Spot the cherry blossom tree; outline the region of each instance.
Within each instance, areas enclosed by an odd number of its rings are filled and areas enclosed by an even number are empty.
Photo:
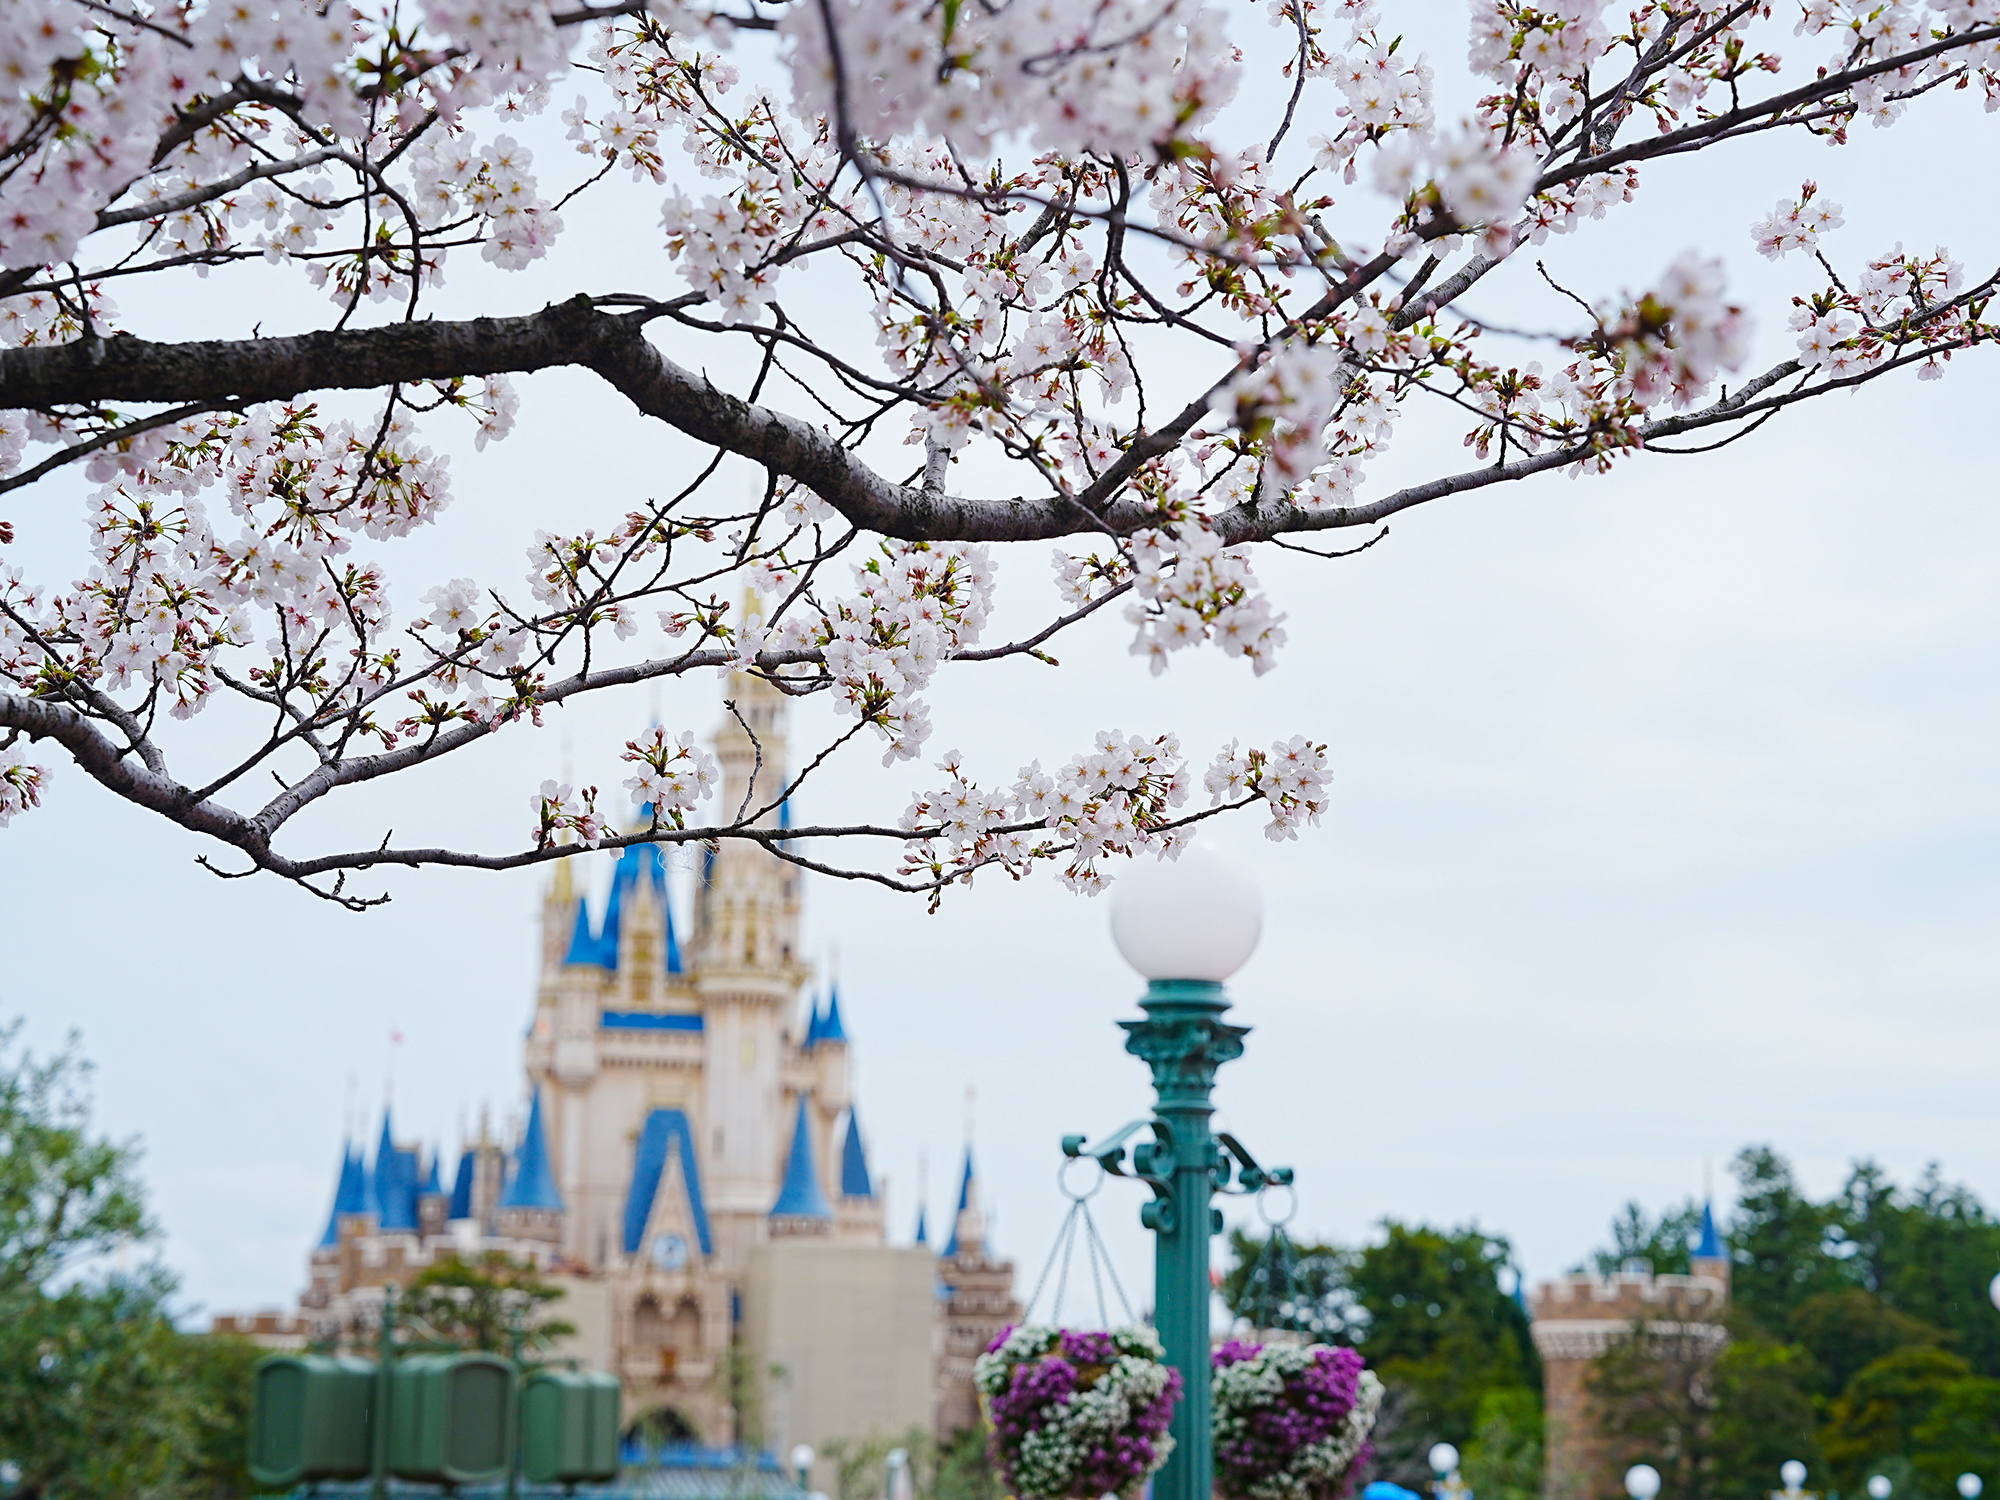
[[[1106,609],[1122,612],[1151,671],[1203,642],[1267,672],[1286,634],[1252,567],[1257,551],[1340,531],[1369,546],[1388,516],[1440,498],[1551,474],[1596,475],[1692,436],[1715,448],[1757,431],[1787,407],[1910,372],[1924,380],[1985,339],[1994,280],[1938,252],[1835,253],[1841,210],[1808,181],[1747,230],[1764,256],[1797,258],[1793,357],[1745,371],[1748,323],[1710,253],[1676,252],[1633,288],[1560,288],[1574,317],[1536,362],[1470,315],[1549,277],[1532,249],[1608,217],[1678,159],[1778,133],[1840,144],[1953,90],[2000,104],[2000,0],[1472,1],[1468,61],[1476,87],[1445,98],[1411,36],[1438,8],[1364,0],[633,0],[15,0],[0,19],[0,492],[21,492],[0,532],[77,526],[47,483],[75,465],[92,487],[75,579],[30,579],[0,551],[0,824],[40,803],[51,758],[65,756],[105,790],[213,841],[219,873],[269,872],[352,906],[351,873],[433,863],[506,869],[633,841],[754,840],[805,866],[935,895],[989,864],[1099,889],[1119,856],[1172,849],[1198,818],[1252,808],[1275,839],[1318,821],[1332,768],[1311,738],[1190,754],[1166,731],[1056,747],[1015,775],[934,749],[925,691],[940,669],[1031,655]],[[526,826],[515,848],[294,847],[287,825],[322,800],[539,724],[549,706],[719,668],[835,705],[841,730],[735,807],[718,805],[716,762],[677,726],[633,733],[624,811],[556,781],[518,789]],[[711,457],[668,494],[552,502],[522,578],[390,582],[398,547],[453,499],[447,446],[505,441],[531,373],[573,366]],[[320,326],[246,339],[153,341],[116,312],[127,279],[218,277],[252,301],[301,276],[326,297]],[[576,292],[529,313],[510,301],[508,273],[564,257],[564,211],[579,194],[620,195],[620,214],[670,256],[680,284]],[[780,828],[775,811],[833,757],[874,750],[935,767],[899,819]],[[1368,480],[1404,408],[1425,401],[1457,415],[1465,443],[1424,480],[1390,491]],[[222,702],[245,727],[225,765],[188,769],[175,725]],[[1013,590],[1046,590],[1041,628],[1005,643],[985,639],[1003,562]],[[476,284],[494,315],[453,321],[430,315],[445,269]],[[740,382],[700,374],[710,350],[747,351]],[[575,157],[522,145],[556,114]],[[833,331],[838,312],[871,325],[877,349]],[[755,496],[719,480],[727,462],[755,468]]]

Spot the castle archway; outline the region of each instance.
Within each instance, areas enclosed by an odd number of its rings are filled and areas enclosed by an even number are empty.
[[[662,1451],[700,1444],[700,1431],[686,1413],[672,1406],[662,1405],[646,1409],[628,1425],[623,1435],[623,1443],[628,1453],[641,1457],[656,1455]]]

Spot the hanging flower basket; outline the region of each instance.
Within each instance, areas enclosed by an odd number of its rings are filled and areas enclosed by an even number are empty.
[[[1373,1451],[1368,1439],[1382,1397],[1383,1385],[1354,1350],[1323,1345],[1257,1345],[1231,1341],[1214,1352],[1213,1403],[1215,1490],[1229,1500],[1344,1500]]]
[[[1008,1492],[1020,1500],[1095,1500],[1110,1493],[1132,1500],[1146,1479],[1163,1465],[1174,1444],[1166,1432],[1182,1391],[1181,1374],[1165,1364],[1162,1346],[1152,1330],[1139,1327],[1092,1333],[1026,1325],[1004,1330],[975,1364],[975,1382],[991,1427],[989,1453]]]

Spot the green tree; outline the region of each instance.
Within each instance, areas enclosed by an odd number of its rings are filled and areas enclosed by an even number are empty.
[[[1462,1454],[1461,1473],[1479,1500],[1541,1500],[1543,1493],[1543,1411],[1539,1393],[1516,1386],[1488,1390],[1481,1399],[1475,1420],[1473,1437]]]
[[[1919,1345],[1945,1346],[1953,1341],[1954,1335],[1885,1304],[1877,1295],[1858,1286],[1817,1293],[1800,1302],[1791,1319],[1793,1337],[1814,1364],[1816,1393],[1829,1400],[1838,1396],[1861,1369],[1897,1349]]]
[[[1831,1253],[1846,1234],[1840,1206],[1814,1203],[1799,1190],[1788,1162],[1768,1146],[1752,1146],[1739,1153],[1732,1167],[1739,1183],[1739,1204],[1728,1235],[1733,1260],[1732,1297],[1737,1305],[1763,1327],[1781,1336],[1789,1336],[1793,1315],[1807,1298],[1855,1284],[1852,1263]]]
[[[1481,1398],[1495,1387],[1539,1390],[1541,1373],[1524,1310],[1499,1287],[1499,1275],[1513,1260],[1510,1242],[1471,1227],[1443,1230],[1386,1221],[1384,1243],[1363,1249],[1355,1258],[1348,1284],[1365,1318],[1357,1344],[1383,1379],[1408,1386],[1418,1394],[1437,1438],[1463,1445],[1471,1440]]]
[[[919,1491],[924,1500],[1002,1500],[1003,1492],[987,1452],[987,1434],[983,1423],[959,1431],[938,1450],[929,1489]]]
[[[188,1470],[184,1446],[193,1436],[192,1414],[182,1382],[181,1337],[164,1310],[174,1282],[158,1271],[70,1286],[49,1295],[36,1288],[15,1299],[0,1324],[0,1451],[22,1474],[15,1494],[23,1500],[41,1497],[154,1496],[178,1492]]]
[[[2000,1315],[1987,1296],[1987,1284],[2000,1263],[2000,1226],[1967,1188],[1944,1184],[1934,1163],[1907,1193],[1889,1188],[1876,1167],[1859,1163],[1843,1197],[1848,1213],[1848,1233],[1859,1244],[1872,1289],[1885,1303],[1918,1320],[1951,1333],[1951,1347],[1980,1374],[2000,1377]],[[1867,1193],[1856,1190],[1865,1179]]]
[[[0,1307],[32,1294],[80,1262],[144,1240],[152,1234],[134,1174],[137,1147],[96,1138],[89,1131],[86,1085],[90,1066],[79,1056],[74,1034],[65,1051],[42,1063],[16,1048],[21,1022],[0,1027]]]
[[[158,1265],[120,1274],[106,1269],[106,1258],[141,1248],[154,1235],[135,1174],[136,1148],[92,1133],[85,1084],[89,1073],[73,1039],[63,1052],[41,1062],[17,1046],[19,1022],[0,1029],[0,1459],[17,1467],[19,1500],[117,1496],[124,1500],[232,1500],[246,1494],[248,1368],[260,1352],[238,1341],[189,1336],[176,1329],[169,1309],[177,1281]]]
[[[1973,1375],[1947,1383],[1922,1421],[1912,1431],[1913,1474],[1923,1493],[1944,1500],[1954,1495],[1957,1476],[1968,1471],[1989,1479],[2000,1478],[2000,1381],[1983,1375]]]
[[[1834,1484],[1845,1491],[1859,1486],[1871,1470],[1891,1458],[1914,1459],[1917,1451],[1915,1436],[1934,1416],[1948,1390],[1974,1374],[1964,1359],[1935,1345],[1911,1345],[1891,1351],[1858,1371],[1831,1406],[1821,1439]],[[1942,1494],[1910,1496],[1908,1500],[1945,1500]]]
[[[1817,1474],[1822,1464],[1813,1391],[1819,1381],[1814,1360],[1802,1347],[1777,1341],[1736,1318],[1732,1339],[1717,1358],[1715,1369],[1716,1402],[1711,1443],[1712,1464],[1709,1490],[1712,1500],[1760,1500],[1779,1485],[1778,1472],[1785,1460],[1799,1459]]]
[[[181,1335],[181,1366],[193,1428],[193,1444],[187,1455],[188,1473],[182,1489],[190,1500],[230,1500],[252,1494],[255,1488],[248,1471],[248,1440],[254,1367],[269,1351],[248,1339],[231,1335],[185,1335]]]
[[[436,1262],[414,1278],[396,1304],[413,1344],[514,1355],[516,1335],[520,1336],[520,1359],[530,1364],[557,1341],[577,1332],[573,1323],[539,1317],[540,1310],[564,1296],[563,1291],[547,1282],[530,1262],[516,1260],[501,1251],[489,1251],[470,1259],[453,1255]]]
[[[1385,1220],[1383,1243],[1356,1250],[1316,1242],[1296,1245],[1283,1298],[1286,1325],[1331,1342],[1353,1343],[1389,1387],[1375,1435],[1377,1475],[1415,1488],[1429,1480],[1424,1454],[1438,1440],[1468,1448],[1479,1434],[1490,1393],[1511,1393],[1512,1404],[1492,1409],[1514,1413],[1508,1463],[1523,1462],[1519,1448],[1531,1432],[1539,1451],[1539,1416],[1531,1423],[1520,1413],[1540,1410],[1541,1373],[1523,1309],[1499,1285],[1514,1256],[1509,1242],[1469,1226],[1443,1230]],[[1235,1260],[1221,1287],[1225,1303],[1238,1317],[1267,1317],[1273,1289],[1257,1278],[1272,1265],[1266,1240],[1239,1232],[1230,1237]]]
[[[1668,1300],[1660,1309],[1661,1317],[1636,1324],[1595,1361],[1585,1380],[1599,1432],[1607,1441],[1619,1467],[1642,1461],[1652,1464],[1662,1476],[1662,1500],[1701,1500],[1709,1494],[1715,1471],[1715,1418],[1717,1406],[1717,1367],[1724,1344],[1712,1327]]]
[[[1628,1202],[1612,1223],[1612,1246],[1593,1253],[1594,1268],[1601,1274],[1615,1273],[1631,1260],[1645,1260],[1656,1274],[1688,1275],[1691,1248],[1700,1228],[1702,1206],[1691,1200],[1663,1212],[1657,1220],[1651,1219],[1637,1201]]]

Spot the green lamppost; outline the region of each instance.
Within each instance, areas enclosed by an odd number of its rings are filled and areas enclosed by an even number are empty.
[[[1241,1192],[1292,1180],[1290,1169],[1263,1170],[1231,1135],[1211,1135],[1212,1091],[1218,1066],[1241,1055],[1247,1030],[1222,1019],[1230,1004],[1222,983],[1247,961],[1261,933],[1261,905],[1253,882],[1232,863],[1196,844],[1171,863],[1134,865],[1113,887],[1112,931],[1122,955],[1148,982],[1140,1020],[1124,1021],[1128,1050],[1150,1066],[1157,1097],[1155,1113],[1094,1145],[1075,1135],[1063,1139],[1065,1155],[1094,1157],[1108,1172],[1142,1179],[1156,1195],[1141,1211],[1141,1222],[1156,1235],[1155,1323],[1168,1360],[1182,1375],[1185,1389],[1170,1430],[1176,1447],[1154,1484],[1154,1500],[1208,1500],[1212,1478],[1210,1362],[1210,1240],[1222,1224],[1210,1198],[1235,1178]],[[1126,1144],[1147,1129],[1153,1137],[1130,1145]]]

